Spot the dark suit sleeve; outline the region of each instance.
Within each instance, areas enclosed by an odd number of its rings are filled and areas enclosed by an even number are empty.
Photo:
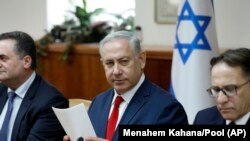
[[[218,110],[216,106],[214,106],[198,111],[193,122],[194,125],[216,125],[214,124],[224,125],[225,123],[225,119],[223,119],[223,118]]]
[[[161,113],[158,119],[157,125],[158,124],[188,124],[188,121],[186,113],[182,105],[177,101],[173,101],[169,103],[170,104],[165,105],[164,109]]]
[[[198,124],[199,114],[200,116],[199,112],[200,114],[199,110],[195,116],[195,118],[193,122],[194,126],[196,124]]]
[[[52,109],[52,106],[59,108],[64,108],[68,107],[68,100],[61,96],[56,96],[46,103],[44,105],[36,114],[36,115],[31,116],[35,119],[31,119],[31,122],[34,122],[31,129],[27,139],[27,141],[42,141],[40,140],[49,141],[61,141],[63,140],[63,136],[66,134],[57,118],[54,113]]]

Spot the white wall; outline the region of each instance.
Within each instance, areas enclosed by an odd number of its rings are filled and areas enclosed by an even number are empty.
[[[241,1],[233,0],[214,0],[215,12],[217,31],[219,47],[222,48],[236,48],[242,46],[246,47],[250,47],[250,29],[249,27],[250,23],[250,15],[249,17],[250,10],[249,5],[250,7],[250,0],[239,0]],[[173,46],[175,41],[175,25],[167,24],[157,24],[154,20],[154,1],[150,0],[136,0],[136,24],[141,26],[143,31],[143,44],[156,45],[162,45]]]
[[[250,24],[250,15],[249,17],[250,10],[248,7],[250,4],[250,0],[214,0],[216,21],[217,30],[219,46],[222,48],[233,48],[241,46],[250,47],[250,28],[248,27]],[[45,30],[47,27],[47,21],[46,10],[46,0],[0,0],[0,33],[13,30],[22,30],[32,35],[36,39],[40,37],[45,34]],[[157,24],[154,20],[154,4],[155,0],[136,0],[136,24],[141,26],[143,31],[143,44],[150,45],[156,45],[173,46],[175,39],[175,24]],[[58,7],[61,7],[60,3],[58,3]]]
[[[250,17],[249,12],[250,14],[250,7],[249,9],[250,4],[250,0],[214,0],[215,8],[216,22],[217,30],[218,40],[220,47],[234,48],[237,47],[250,47],[250,27],[249,29],[250,23]]]
[[[47,2],[47,13],[51,13],[47,15],[48,22],[47,25],[47,29],[51,30],[55,25],[59,25],[63,23],[66,19],[71,19],[78,20],[72,12],[74,12],[77,5],[81,7],[83,6],[82,0],[46,0]],[[107,13],[124,13],[124,12],[132,7],[133,9],[135,6],[135,0],[87,0],[87,8],[88,12],[93,11],[97,8],[104,8]],[[108,17],[110,21],[114,19],[115,18],[109,15],[104,15],[100,16],[99,14],[98,20],[102,20],[102,19],[106,21]],[[112,5],[109,4],[112,3]]]
[[[148,45],[167,45],[172,46],[174,43],[175,37],[175,24],[157,24],[154,20],[154,14],[155,0],[136,0],[136,17],[135,21],[136,25],[138,25],[142,27],[143,37],[143,42],[141,43]]]
[[[16,30],[20,30],[28,33],[33,36],[32,37],[36,39],[41,37],[41,36],[45,34],[45,31],[47,22],[46,17],[46,0],[0,0],[0,33],[5,32]]]

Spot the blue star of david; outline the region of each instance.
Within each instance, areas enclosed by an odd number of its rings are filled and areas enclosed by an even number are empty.
[[[182,43],[180,42],[178,34],[176,34],[176,43],[175,48],[177,48],[180,54],[182,60],[184,64],[186,63],[193,50],[196,49],[211,50],[211,48],[206,37],[204,33],[210,21],[211,17],[207,16],[195,15],[188,1],[189,0],[186,0],[180,14],[178,18],[177,31],[179,27],[181,22],[186,20],[187,21],[191,21],[196,29],[197,31],[197,33],[194,38],[192,42],[191,40],[191,43]],[[202,41],[203,43],[201,44],[198,42]],[[204,24],[202,24],[198,23],[200,22]],[[186,16],[185,14],[186,12]],[[175,32],[177,33],[179,32]]]

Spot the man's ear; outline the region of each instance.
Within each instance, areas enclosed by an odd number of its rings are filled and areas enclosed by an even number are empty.
[[[144,69],[146,65],[146,51],[142,51],[139,56],[139,60],[141,65],[141,69]]]
[[[23,57],[23,65],[25,69],[31,68],[32,61],[33,61],[31,57],[28,55],[27,55]]]

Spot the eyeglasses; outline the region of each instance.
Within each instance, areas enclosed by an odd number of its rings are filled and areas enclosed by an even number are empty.
[[[228,85],[221,88],[216,86],[213,86],[208,89],[207,90],[207,91],[210,95],[214,97],[218,97],[220,91],[222,91],[225,95],[229,97],[229,96],[233,96],[237,94],[237,89],[239,89],[239,88],[244,86],[245,85],[249,82],[250,82],[250,80],[247,81],[242,84],[237,86],[238,85]]]

